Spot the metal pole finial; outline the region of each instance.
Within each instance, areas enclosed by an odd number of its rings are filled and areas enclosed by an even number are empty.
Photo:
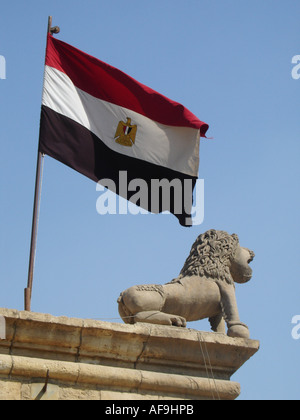
[[[60,27],[56,26],[52,27],[51,26],[50,31],[51,35],[55,34],[59,34],[60,32]]]
[[[51,34],[51,35],[60,33],[60,27],[56,26],[52,27],[52,16],[49,16],[48,19],[48,33]]]

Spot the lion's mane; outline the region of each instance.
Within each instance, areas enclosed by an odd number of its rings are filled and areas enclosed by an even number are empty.
[[[225,281],[230,284],[233,284],[233,280],[230,273],[229,264],[234,256],[239,244],[239,237],[235,234],[230,235],[227,232],[214,230],[213,229],[199,235],[192,247],[190,254],[183,267],[178,278],[173,280],[173,282],[180,282],[182,278],[193,276],[206,277],[215,280]]]

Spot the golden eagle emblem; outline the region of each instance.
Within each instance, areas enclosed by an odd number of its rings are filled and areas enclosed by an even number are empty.
[[[127,118],[127,122],[120,121],[117,128],[116,133],[114,138],[115,138],[116,143],[120,144],[124,146],[131,147],[135,144],[135,140],[137,131],[137,125],[132,125],[131,122],[131,118]]]

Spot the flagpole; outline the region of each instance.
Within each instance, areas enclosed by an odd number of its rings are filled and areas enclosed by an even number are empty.
[[[32,227],[31,236],[30,255],[29,259],[28,280],[27,287],[24,291],[24,301],[25,311],[31,311],[31,302],[33,282],[33,278],[35,261],[38,229],[39,215],[41,196],[42,177],[43,173],[44,155],[38,150],[36,170],[35,190],[34,199],[33,212]],[[52,16],[49,16],[48,21],[47,35],[50,34],[56,34],[60,32],[59,27],[52,27]]]

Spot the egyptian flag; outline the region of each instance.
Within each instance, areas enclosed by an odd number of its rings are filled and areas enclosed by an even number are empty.
[[[186,200],[184,187],[189,179],[193,189],[198,177],[200,136],[204,136],[209,127],[183,106],[167,98],[135,80],[121,71],[71,46],[48,35],[46,57],[39,146],[39,151],[59,161],[91,179],[97,182],[105,178],[114,181],[117,195],[125,196],[120,188],[120,173],[127,175],[126,183],[139,179],[145,180],[149,188],[147,205],[136,203],[147,210],[157,213],[168,210],[178,218],[181,225],[190,225],[189,218],[192,205],[192,189],[190,199]],[[153,195],[151,189],[151,180],[169,181],[180,180],[182,184],[182,207],[178,212],[174,203],[175,198],[171,188],[169,209],[161,203],[153,205]],[[127,191],[127,200],[136,193]]]

